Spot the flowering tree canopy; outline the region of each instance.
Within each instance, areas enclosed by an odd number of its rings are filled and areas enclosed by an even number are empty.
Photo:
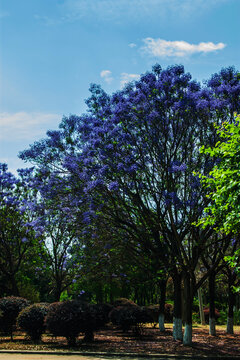
[[[97,215],[103,217],[104,221],[126,232],[154,257],[158,256],[166,271],[171,273],[177,288],[182,272],[185,278],[186,299],[190,299],[186,304],[188,311],[186,323],[191,324],[191,308],[194,292],[206,278],[208,273],[196,284],[196,268],[200,257],[208,248],[208,244],[212,242],[213,229],[210,225],[204,228],[196,227],[192,224],[198,221],[209,202],[205,191],[200,182],[200,175],[207,175],[217,161],[206,154],[199,153],[200,146],[214,145],[218,137],[214,124],[224,121],[233,121],[233,113],[240,109],[240,76],[234,68],[223,69],[219,74],[214,74],[204,87],[192,80],[190,74],[184,72],[183,66],[171,66],[164,70],[158,65],[154,65],[153,71],[141,76],[140,80],[127,85],[124,89],[109,96],[97,85],[90,86],[91,96],[86,102],[88,106],[88,112],[80,117],[72,116],[63,119],[58,131],[48,133],[48,138],[36,143],[29,149],[21,153],[21,159],[31,160],[42,169],[47,168],[52,175],[58,173],[58,179],[65,181],[73,202],[83,204],[82,220],[91,227]],[[221,244],[220,249],[227,249],[229,242],[224,237],[216,240]],[[222,258],[222,250],[216,258],[215,267]],[[178,292],[176,297],[178,304],[181,297]],[[177,309],[181,313],[181,305]],[[175,312],[175,317],[181,316]]]

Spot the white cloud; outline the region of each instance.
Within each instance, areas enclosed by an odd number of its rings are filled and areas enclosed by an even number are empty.
[[[61,118],[60,114],[46,113],[29,113],[25,112],[9,113],[0,113],[0,138],[6,141],[9,140],[9,141],[29,139],[29,142],[31,142],[37,138],[37,137],[42,136],[46,133],[46,130],[52,127],[60,122]]]
[[[133,48],[137,46],[135,43],[130,43],[129,46],[131,48]]]
[[[120,85],[122,89],[126,83],[127,85],[127,83],[132,81],[137,80],[140,78],[140,75],[136,74],[122,73],[121,76]]]
[[[141,49],[146,53],[152,56],[157,57],[182,57],[196,53],[206,53],[211,52],[225,48],[226,44],[220,42],[220,43],[215,44],[212,42],[202,42],[198,44],[191,44],[185,41],[169,41],[158,38],[159,39],[154,39],[150,37],[143,39],[144,45]]]
[[[112,72],[109,70],[102,70],[100,74],[101,77],[109,84],[113,81]]]

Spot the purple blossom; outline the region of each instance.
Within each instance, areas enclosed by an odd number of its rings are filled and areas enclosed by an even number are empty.
[[[130,166],[128,171],[130,172],[128,173],[135,173],[138,169],[138,168],[137,164],[134,164]]]
[[[175,208],[181,208],[182,206],[182,202],[179,198],[175,192],[169,192],[165,191],[164,193],[165,203],[167,206],[173,205],[177,207]]]
[[[110,182],[109,186],[109,190],[112,191],[117,191],[119,189],[119,185],[117,181],[112,181],[114,182]]]
[[[171,173],[178,172],[182,172],[186,171],[187,167],[188,166],[184,163],[180,163],[180,161],[173,161],[171,164],[170,168],[169,166],[169,172],[173,172]]]
[[[117,166],[117,169],[120,170],[124,170],[125,168],[124,164],[123,163],[119,163]]]

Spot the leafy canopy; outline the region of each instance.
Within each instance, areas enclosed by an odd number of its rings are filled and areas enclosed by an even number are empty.
[[[200,150],[201,153],[207,154],[214,158],[218,158],[218,164],[210,171],[208,176],[201,176],[201,180],[205,188],[209,190],[208,196],[211,200],[210,205],[205,209],[206,215],[199,222],[205,226],[212,225],[218,230],[226,233],[239,232],[240,224],[240,115],[237,115],[233,123],[224,122],[222,125],[217,127],[217,131],[219,135],[220,139],[215,146],[207,148],[203,146]]]

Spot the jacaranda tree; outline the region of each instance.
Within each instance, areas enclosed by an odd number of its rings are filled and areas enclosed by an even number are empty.
[[[239,95],[238,91],[239,81],[236,71],[231,67],[212,77],[207,87],[203,88],[186,73],[182,66],[173,66],[163,70],[157,64],[151,72],[143,75],[139,81],[129,85],[123,90],[109,96],[99,86],[93,85],[90,90],[92,94],[87,101],[88,113],[82,116],[65,118],[59,131],[48,133],[48,139],[36,144],[21,154],[22,159],[30,159],[42,166],[52,166],[66,172],[75,199],[85,204],[84,218],[89,224],[94,216],[100,216],[111,220],[111,224],[131,234],[134,239],[155,258],[158,257],[161,267],[171,274],[174,284],[175,307],[174,312],[174,338],[182,338],[181,311],[181,281],[184,280],[185,333],[184,344],[191,344],[192,305],[193,297],[197,289],[211,273],[212,267],[197,282],[196,271],[199,259],[210,243],[214,241],[212,226],[197,229],[192,223],[197,223],[209,201],[200,183],[199,175],[193,175],[194,171],[206,175],[215,163],[210,158],[199,153],[199,146],[209,144],[213,144],[217,137],[213,123],[232,117],[232,113],[238,105]],[[229,241],[223,237],[217,239],[222,249],[228,247]],[[222,257],[222,251],[218,255],[213,266],[217,266]]]
[[[114,218],[118,224],[139,234],[143,244],[159,256],[172,275],[175,287],[175,323],[181,324],[180,284],[182,274],[184,279],[186,315],[185,343],[191,343],[191,310],[193,297],[197,287],[195,273],[200,254],[211,239],[212,229],[195,229],[192,223],[198,219],[206,203],[205,194],[200,185],[198,176],[193,176],[193,171],[197,169],[205,174],[213,164],[205,157],[200,157],[198,149],[201,144],[212,142],[215,137],[213,130],[213,121],[223,106],[221,102],[213,102],[212,91],[208,89],[201,89],[199,84],[191,80],[191,75],[185,74],[182,66],[171,67],[163,71],[157,65],[152,73],[146,74],[136,83],[115,94],[110,98],[98,87],[91,87],[92,95],[88,102],[90,114],[82,118],[82,123],[79,127],[82,138],[86,145],[75,163],[83,161],[85,165],[81,175],[89,179],[86,188],[88,192],[98,191],[104,212]],[[208,274],[204,275],[199,284],[204,280]]]

